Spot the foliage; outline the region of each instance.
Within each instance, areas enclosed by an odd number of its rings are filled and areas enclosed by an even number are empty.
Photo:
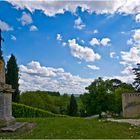
[[[108,80],[104,81],[104,80],[101,79],[103,78],[99,78],[97,79],[93,82],[86,88],[89,92],[89,93],[82,96],[86,96],[81,98],[82,99],[84,104],[85,104],[85,108],[87,109],[86,111],[88,115],[99,114],[100,118],[102,112],[111,111],[113,110],[113,103],[114,99],[113,90],[114,90],[113,86],[112,81]]]
[[[29,92],[22,93],[20,97],[20,102],[23,104],[30,106],[39,108],[50,111],[54,113],[61,114],[67,114],[67,106],[69,102],[70,98],[67,96],[63,95],[59,96],[57,94],[57,96],[49,94],[48,93],[47,91],[27,91]]]
[[[47,91],[48,94],[52,96],[60,96],[60,93],[58,92],[53,92],[55,91],[51,92],[53,91]]]
[[[59,116],[59,115],[52,113],[48,111],[32,107],[21,104],[16,103],[12,103],[12,112],[14,117],[19,118],[25,118],[25,117],[29,118],[34,117],[54,117]]]
[[[77,114],[77,103],[75,98],[73,94],[72,93],[70,100],[70,102],[68,106],[68,115],[72,116],[76,116]]]
[[[81,116],[86,116],[97,114],[101,117],[101,113],[104,112],[109,112],[107,111],[114,113],[120,113],[122,109],[122,101],[121,94],[125,92],[133,92],[134,90],[134,89],[131,84],[122,83],[120,80],[116,79],[106,80],[101,79],[103,78],[99,78],[94,81],[86,88],[89,92],[90,93],[85,93],[85,94],[80,96],[83,103],[83,109],[81,113]]]
[[[8,62],[7,62],[6,77],[6,83],[12,85],[12,88],[16,90],[15,91],[12,95],[12,101],[17,102],[19,102],[19,95],[20,97],[19,93],[20,95],[19,88],[19,83],[18,85],[19,75],[18,74],[19,70],[16,60],[15,56],[12,54]]]
[[[53,117],[51,118],[29,118],[17,119],[18,122],[22,121],[23,122],[28,122],[35,123],[36,125],[35,129],[30,130],[26,128],[20,129],[18,131],[10,133],[8,132],[1,132],[0,134],[0,138],[3,139],[140,139],[140,127],[134,126],[128,125],[130,124],[122,123],[108,122],[103,120],[93,119],[78,118],[77,116],[76,118],[70,117]]]
[[[140,91],[140,64],[137,64],[137,68],[133,68],[133,72],[135,75],[136,76],[134,80],[135,80],[133,83],[135,87],[135,88],[139,93]]]

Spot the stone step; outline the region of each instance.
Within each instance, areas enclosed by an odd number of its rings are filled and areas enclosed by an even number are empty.
[[[6,132],[6,131],[10,132],[14,132],[18,129],[26,125],[28,123],[24,122],[16,122],[15,124],[1,128],[2,131]]]

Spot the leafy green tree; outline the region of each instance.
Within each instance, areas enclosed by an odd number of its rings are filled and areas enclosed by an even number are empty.
[[[95,111],[92,106],[91,102],[92,100],[89,93],[85,93],[82,95],[80,95],[80,98],[82,102],[82,107],[80,111],[80,115],[82,116],[86,116],[91,115],[95,113]]]
[[[134,89],[132,85],[130,84],[122,83],[120,80],[116,79],[106,80],[102,80],[102,78],[99,78],[95,80],[87,87],[86,88],[88,91],[88,93],[84,93],[86,94],[80,96],[84,106],[83,108],[85,108],[82,110],[86,110],[83,112],[86,112],[88,116],[89,115],[99,114],[100,118],[102,112],[106,112],[108,111],[114,113],[118,113],[119,115],[122,110],[122,93],[133,92],[134,92]]]
[[[70,102],[68,106],[68,115],[72,116],[76,116],[77,114],[77,103],[75,98],[73,94],[72,93],[70,100]]]
[[[88,102],[87,106],[86,104],[87,112],[88,115],[99,114],[99,117],[101,117],[101,113],[104,112],[108,111],[112,111],[114,106],[112,105],[114,101],[114,96],[113,91],[114,89],[112,84],[113,82],[109,80],[101,80],[103,79],[99,77],[99,78],[95,80],[87,87],[85,88],[90,92],[86,95],[85,93],[87,99],[89,99],[85,102],[87,103]]]
[[[7,62],[6,77],[6,83],[12,85],[12,88],[16,90],[15,91],[12,95],[12,101],[15,102],[19,102],[20,93],[19,88],[19,82],[18,84],[19,78],[19,70],[16,60],[15,56],[12,54],[8,62]]]
[[[133,83],[133,84],[135,87],[136,91],[140,92],[140,64],[137,64],[137,68],[133,68],[133,72],[135,75],[136,76],[134,80],[135,80]]]

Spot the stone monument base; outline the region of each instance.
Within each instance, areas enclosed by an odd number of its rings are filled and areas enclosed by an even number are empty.
[[[10,117],[8,117],[0,118],[0,128],[3,127],[9,126],[10,125],[15,124],[16,121],[14,117],[12,116]]]

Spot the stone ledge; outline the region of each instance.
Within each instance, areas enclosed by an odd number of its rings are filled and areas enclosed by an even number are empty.
[[[1,131],[8,132],[14,132],[18,129],[19,129],[27,124],[26,122],[21,122],[23,123],[19,122],[16,122],[15,124],[5,127],[1,128]]]
[[[0,119],[0,128],[4,127],[15,124],[16,121],[14,117],[12,116],[6,117],[8,116],[1,118]]]
[[[0,84],[0,92],[7,92],[5,93],[10,92],[14,92],[16,90],[12,89],[12,86],[7,84],[1,83]]]

